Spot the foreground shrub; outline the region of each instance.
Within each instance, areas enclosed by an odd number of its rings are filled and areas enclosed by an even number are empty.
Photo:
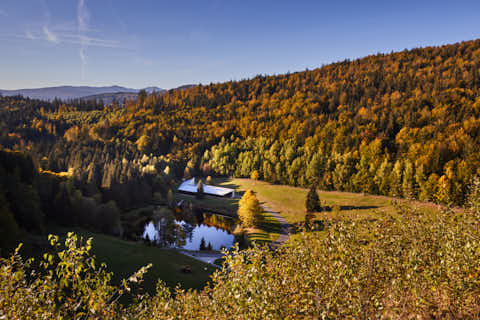
[[[193,319],[282,319],[288,318],[359,319],[458,319],[478,319],[480,314],[480,216],[477,211],[447,212],[433,216],[422,214],[410,208],[399,208],[397,213],[372,222],[359,224],[341,221],[332,221],[325,237],[318,233],[304,233],[299,238],[276,251],[258,247],[242,251],[236,251],[229,255],[222,269],[212,275],[212,283],[200,292],[177,289],[172,292],[160,282],[157,286],[157,294],[153,296],[137,296],[127,308],[117,302],[118,296],[128,291],[128,282],[118,287],[110,285],[110,275],[102,269],[95,269],[92,257],[88,255],[88,247],[76,246],[76,238],[72,234],[66,241],[67,248],[56,263],[44,262],[52,272],[27,274],[28,264],[24,263],[17,254],[2,262],[0,277],[0,316],[6,315],[7,319],[22,318],[59,318],[63,316],[75,318],[170,319],[188,318]]]
[[[131,290],[129,284],[140,281],[148,266],[141,269],[119,286],[110,285],[111,273],[107,272],[104,264],[97,266],[94,257],[90,256],[91,239],[87,240],[85,244],[81,244],[76,235],[69,233],[64,245],[64,250],[60,250],[61,245],[57,236],[48,236],[54,252],[44,254],[42,259],[37,266],[38,270],[33,267],[33,259],[24,262],[18,253],[21,246],[18,247],[10,258],[1,260],[0,279],[0,319],[115,319],[122,313],[123,306],[117,302],[120,297]]]

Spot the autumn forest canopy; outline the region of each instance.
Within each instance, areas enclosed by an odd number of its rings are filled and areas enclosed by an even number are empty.
[[[164,94],[140,94],[137,101],[127,101],[125,108],[114,105],[104,107],[96,103],[81,101],[70,104],[57,101],[50,103],[26,99],[4,97],[1,101],[1,143],[5,148],[26,151],[42,169],[57,172],[72,170],[80,188],[85,193],[96,194],[98,189],[111,189],[142,174],[135,164],[142,161],[152,164],[158,173],[167,169],[174,176],[211,174],[247,177],[256,169],[261,179],[275,183],[304,186],[314,183],[321,189],[361,192],[429,200],[445,204],[464,205],[467,187],[479,167],[480,91],[480,40],[475,40],[447,46],[422,48],[395,53],[374,55],[353,61],[345,61],[306,71],[276,76],[260,76],[247,80],[197,86],[182,90],[172,90]]]
[[[49,223],[84,228],[129,239],[136,232],[122,216],[124,212],[145,204],[171,205],[176,184],[183,178],[212,176],[251,177],[273,183],[310,188],[315,198],[308,211],[320,208],[316,189],[354,192],[434,202],[448,208],[437,217],[427,217],[410,208],[398,208],[400,215],[386,216],[367,227],[344,221],[331,221],[324,239],[309,232],[275,252],[254,248],[247,254],[237,252],[227,258],[227,265],[201,293],[178,291],[173,295],[162,283],[153,299],[142,298],[130,307],[116,303],[117,290],[127,290],[126,282],[121,289],[108,285],[109,276],[92,263],[88,250],[70,235],[64,252],[51,261],[45,256],[44,269],[34,282],[23,272],[31,266],[17,255],[1,261],[0,282],[6,289],[0,293],[13,298],[8,302],[0,300],[0,311],[15,306],[28,306],[27,292],[40,288],[29,311],[41,310],[47,319],[51,315],[73,317],[80,311],[94,317],[114,318],[121,313],[126,318],[173,317],[226,317],[234,313],[240,318],[261,318],[274,313],[283,318],[336,317],[367,318],[382,314],[388,318],[400,318],[415,314],[433,318],[451,317],[476,318],[480,293],[478,258],[480,243],[478,236],[480,184],[476,178],[480,173],[480,39],[445,46],[421,48],[388,54],[378,54],[351,61],[347,60],[311,70],[272,76],[260,75],[250,79],[195,86],[149,94],[141,90],[136,100],[116,101],[107,105],[95,100],[54,101],[48,102],[20,97],[0,97],[0,247],[10,252],[25,235],[44,236]],[[61,253],[58,239],[51,238],[52,245]],[[98,298],[97,304],[83,297],[88,294]],[[72,302],[61,301],[66,292],[72,296]],[[47,270],[62,269],[49,279]],[[70,271],[72,265],[81,265],[83,270]],[[328,300],[328,292],[336,292],[336,299]],[[251,204],[261,212],[257,198]],[[457,212],[450,207],[466,208]],[[57,301],[54,308],[47,301]],[[149,311],[162,309],[164,314]]]

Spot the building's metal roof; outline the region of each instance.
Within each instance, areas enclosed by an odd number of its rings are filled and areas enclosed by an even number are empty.
[[[208,194],[220,196],[224,196],[230,193],[234,192],[234,190],[232,189],[221,187],[214,186],[203,184],[203,193]],[[193,178],[183,182],[179,187],[178,190],[181,191],[192,193],[197,193],[197,186],[195,183],[195,179]]]

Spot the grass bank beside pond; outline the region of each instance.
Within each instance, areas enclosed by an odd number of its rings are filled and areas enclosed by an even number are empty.
[[[118,283],[122,279],[127,278],[140,268],[151,263],[153,264],[152,268],[146,273],[142,286],[148,293],[155,293],[156,284],[159,279],[163,280],[169,287],[173,288],[179,284],[185,289],[191,288],[196,289],[200,289],[204,287],[210,279],[210,275],[216,270],[216,268],[170,249],[164,249],[135,242],[127,241],[102,234],[94,233],[80,229],[61,229],[54,232],[65,235],[68,231],[72,231],[85,238],[93,237],[92,251],[95,256],[98,263],[105,262],[108,270],[114,273],[113,281]],[[184,273],[180,270],[187,265],[190,265],[192,273]]]
[[[237,196],[236,198],[228,198],[205,195],[202,199],[198,199],[194,196],[177,192],[174,197],[178,201],[182,200],[190,202],[195,206],[209,212],[221,214],[237,218],[238,204],[242,194],[249,188],[242,188],[234,183],[235,180],[230,180],[226,178],[213,178],[213,184],[216,185],[234,189]],[[246,229],[249,241],[254,241],[261,244],[266,244],[276,240],[278,238],[281,228],[281,224],[272,216],[264,211],[264,220],[258,227]]]
[[[182,200],[190,202],[196,207],[204,210],[209,212],[216,213],[233,217],[237,217],[238,204],[239,198],[225,198],[206,195],[201,199],[197,199],[194,195],[185,194],[177,192],[174,196],[177,202]]]

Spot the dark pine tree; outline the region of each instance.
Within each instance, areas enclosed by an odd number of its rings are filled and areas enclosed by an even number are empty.
[[[202,251],[206,250],[206,246],[205,239],[202,237],[200,244],[200,251]]]
[[[306,211],[309,212],[313,212],[317,210],[319,206],[319,198],[316,189],[315,185],[312,184],[312,185],[307,195],[306,200]]]

